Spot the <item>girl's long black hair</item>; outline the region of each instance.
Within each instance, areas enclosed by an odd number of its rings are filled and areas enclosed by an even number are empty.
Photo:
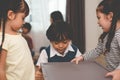
[[[108,33],[108,36],[106,44],[106,49],[109,53],[111,44],[113,38],[115,34],[116,28],[117,24],[116,26],[118,20],[120,20],[120,0],[103,0],[98,6],[96,10],[97,11],[99,11],[107,15],[108,14],[111,12],[113,13],[112,23],[111,24],[110,31],[108,32],[103,32],[100,37],[99,40],[100,38],[103,42],[103,40]]]

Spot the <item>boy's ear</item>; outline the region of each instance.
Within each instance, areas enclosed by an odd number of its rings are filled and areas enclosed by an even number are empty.
[[[111,22],[113,17],[113,12],[109,12],[108,17],[108,18]]]
[[[15,17],[15,13],[11,10],[9,10],[7,15],[8,17],[8,19],[13,20]]]

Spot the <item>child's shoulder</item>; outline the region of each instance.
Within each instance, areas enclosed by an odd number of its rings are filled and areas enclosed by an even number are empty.
[[[78,50],[77,46],[73,44],[70,45],[73,50],[76,51]]]
[[[50,50],[50,46],[46,47],[41,47],[39,51],[40,53],[44,53]]]
[[[119,29],[115,32],[115,36],[120,36],[120,29]]]

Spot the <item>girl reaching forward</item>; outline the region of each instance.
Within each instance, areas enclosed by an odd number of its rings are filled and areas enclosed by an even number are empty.
[[[87,60],[95,58],[101,54],[104,53],[105,55],[105,59],[107,63],[106,67],[112,72],[107,73],[106,76],[111,76],[114,78],[111,80],[120,80],[120,0],[104,0],[102,1],[101,1],[96,10],[97,17],[98,19],[98,23],[101,28],[102,28],[103,32],[104,33],[100,36],[98,44],[96,48],[87,53],[86,53],[79,57],[73,59],[71,62],[76,62],[78,64],[79,61]]]

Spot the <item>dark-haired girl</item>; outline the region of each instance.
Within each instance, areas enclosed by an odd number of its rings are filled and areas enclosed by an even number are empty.
[[[34,71],[34,65],[32,59],[31,54],[26,41],[18,31],[22,26],[24,24],[24,20],[26,16],[27,16],[29,12],[29,8],[27,4],[24,0],[0,0],[0,80],[36,80],[34,79],[35,75]]]
[[[81,56],[76,58],[71,61],[72,62],[76,62],[78,64],[79,61],[87,60],[95,58],[101,54],[104,53],[106,62],[107,63],[106,65],[107,69],[111,71],[112,72],[107,73],[106,76],[111,76],[114,78],[111,80],[120,80],[120,0],[102,0],[98,6],[96,10],[97,17],[98,19],[98,23],[101,28],[102,28],[103,32],[104,33],[100,36],[99,41],[97,47],[89,52],[86,53]]]

